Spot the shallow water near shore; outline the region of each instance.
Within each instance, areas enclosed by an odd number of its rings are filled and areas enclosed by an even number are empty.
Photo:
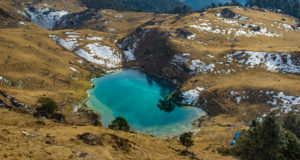
[[[128,69],[120,72],[109,74],[103,77],[95,79],[93,83],[95,87],[89,91],[89,98],[87,102],[93,109],[101,113],[101,119],[103,126],[107,127],[113,119],[114,119],[118,116],[124,117],[135,132],[139,133],[152,135],[158,137],[165,137],[178,135],[184,132],[192,129],[192,122],[203,114],[203,110],[192,107],[187,107],[183,108],[177,107],[170,113],[160,110],[157,106],[159,99],[173,92],[175,88],[167,82],[150,77],[138,70]]]

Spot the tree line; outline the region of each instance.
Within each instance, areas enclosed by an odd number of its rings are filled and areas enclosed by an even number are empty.
[[[255,6],[262,7],[260,8],[278,9],[282,10],[285,13],[291,15],[295,17],[300,18],[300,5],[299,0],[247,0],[246,6],[251,6],[249,7]]]
[[[99,9],[112,9],[118,11],[134,11],[153,12],[166,12],[175,8],[176,7],[181,7],[185,4],[182,3],[177,0],[81,0],[88,8]]]
[[[246,7],[252,7],[257,6],[261,8],[265,8],[275,10],[279,9],[284,13],[293,16],[297,18],[300,18],[300,4],[299,0],[247,0],[245,4]],[[218,4],[212,3],[211,4],[208,8],[212,8],[226,6],[244,6],[236,0],[232,0],[231,2],[219,3]]]

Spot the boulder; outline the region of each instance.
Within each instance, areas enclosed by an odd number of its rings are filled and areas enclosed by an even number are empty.
[[[237,15],[229,9],[228,8],[224,8],[220,13],[222,17],[227,18],[233,18]]]

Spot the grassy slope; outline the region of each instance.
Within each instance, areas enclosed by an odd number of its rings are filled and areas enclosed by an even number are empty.
[[[160,139],[144,135],[140,135],[122,132],[113,131],[102,127],[84,126],[71,126],[52,122],[48,120],[44,120],[46,125],[37,124],[37,119],[33,118],[32,116],[8,111],[5,109],[0,109],[0,115],[6,115],[4,116],[0,116],[0,157],[6,159],[77,159],[88,159],[95,160],[100,158],[109,160],[118,159],[163,159],[190,159],[187,157],[181,156],[175,151],[184,149],[177,141]],[[110,138],[103,138],[103,146],[90,146],[77,139],[77,135],[83,134],[88,131],[93,134],[100,135],[110,133],[129,140],[131,144],[130,151],[127,153],[122,150],[113,148],[114,143],[110,142]],[[203,150],[198,145],[190,149],[199,155],[198,158],[211,159],[220,159],[221,157],[217,154],[208,152]],[[210,139],[197,138],[195,142],[206,142],[210,142]],[[204,130],[205,134],[215,132],[208,128]],[[34,136],[27,136],[22,133],[23,131]],[[224,141],[223,136],[218,136],[220,140]],[[229,157],[225,157],[224,159],[232,159]]]
[[[87,152],[92,158],[103,157],[110,159],[144,159],[148,158],[153,159],[185,159],[177,154],[173,149],[184,149],[173,139],[167,141],[147,136],[121,133],[117,133],[107,129],[89,126],[82,127],[59,124],[48,121],[46,127],[35,124],[36,119],[30,116],[1,110],[0,132],[6,132],[3,128],[8,130],[11,134],[1,134],[0,145],[5,146],[0,156],[8,155],[20,159],[25,159],[26,155],[32,155],[32,159],[65,157],[65,159],[77,157],[79,152]],[[28,27],[21,26],[0,29],[0,75],[18,84],[19,80],[25,81],[23,89],[12,86],[0,86],[0,90],[5,90],[8,94],[29,105],[35,105],[38,97],[45,95],[55,98],[63,107],[67,107],[66,102],[78,102],[85,98],[85,89],[89,87],[89,73],[86,68],[77,62],[80,58],[69,52],[64,50],[49,38],[48,34],[55,34],[63,36],[63,31],[48,31],[27,22]],[[279,38],[258,37],[244,38],[238,38],[239,42],[228,41],[224,37],[210,33],[199,33],[191,29],[190,31],[197,33],[197,40],[207,42],[207,47],[191,40],[176,38],[172,39],[179,51],[191,53],[192,59],[200,58],[208,63],[212,61],[206,57],[208,53],[218,57],[236,50],[287,52],[299,51],[299,32],[288,32]],[[227,89],[246,90],[252,90],[267,89],[284,92],[294,95],[300,95],[299,75],[271,73],[262,69],[254,69],[252,70],[242,70],[236,73],[221,76],[215,75],[201,75],[193,77],[183,84],[182,90],[187,90],[199,86],[209,86],[206,95],[218,90],[220,96],[226,96]],[[105,33],[88,30],[75,31],[84,34],[92,33],[96,36],[106,36],[111,39],[104,42],[111,46],[116,47],[113,41],[121,38],[129,34],[142,24],[150,20],[161,20],[165,19],[168,21],[160,25],[148,26],[148,28],[158,28],[163,31],[168,31],[173,35],[177,28],[183,28],[192,24],[199,18],[209,19],[215,25],[229,27],[228,25],[218,22],[215,15],[220,9],[211,9],[203,17],[198,13],[190,14],[177,21],[175,15],[154,15],[150,13],[117,12],[109,10],[101,11],[103,18],[86,22],[84,28],[96,29],[100,24],[106,27]],[[232,106],[239,109],[235,111],[233,115],[220,115],[205,121],[200,131],[195,137],[195,144],[191,149],[199,158],[208,159],[232,159],[232,157],[221,157],[216,152],[217,147],[228,144],[232,139],[233,133],[246,126],[246,122],[256,117],[257,113],[265,110],[262,104],[243,103],[238,105],[226,100],[223,106]],[[113,133],[138,144],[133,152],[128,154],[112,149],[111,145],[92,147],[84,144],[75,138],[86,131],[96,134]],[[244,16],[250,17],[253,22],[263,22],[268,25],[276,21],[281,22],[282,17],[288,19],[283,23],[291,23],[293,19],[284,15],[252,10],[243,11],[234,9],[234,11]],[[54,145],[47,145],[44,141],[47,133],[56,136]],[[24,137],[20,132],[24,130],[40,135],[36,138]],[[79,70],[80,75],[68,69],[69,65]],[[70,79],[71,74],[78,76],[80,80],[76,81]],[[124,18],[116,18],[115,14],[122,14]],[[55,75],[55,78],[50,78],[49,74]],[[74,99],[70,101],[65,101],[69,97]],[[108,19],[108,24],[102,23]],[[108,29],[115,28],[115,32]],[[19,152],[21,156],[14,154]],[[246,111],[248,115],[243,116]]]

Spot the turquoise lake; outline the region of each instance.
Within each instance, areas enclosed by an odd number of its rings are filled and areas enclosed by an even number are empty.
[[[167,112],[160,110],[157,106],[158,100],[174,91],[174,87],[163,81],[151,78],[144,73],[138,70],[128,69],[120,72],[109,74],[103,77],[95,79],[93,83],[95,87],[89,91],[89,98],[87,103],[95,110],[100,112],[102,124],[106,127],[110,124],[110,122],[118,116],[124,117],[128,122],[131,127],[131,129],[138,133],[147,134],[158,137],[175,136],[192,129],[192,122],[196,119],[200,117],[203,112],[201,109],[190,107],[181,108],[177,107],[171,112]]]

